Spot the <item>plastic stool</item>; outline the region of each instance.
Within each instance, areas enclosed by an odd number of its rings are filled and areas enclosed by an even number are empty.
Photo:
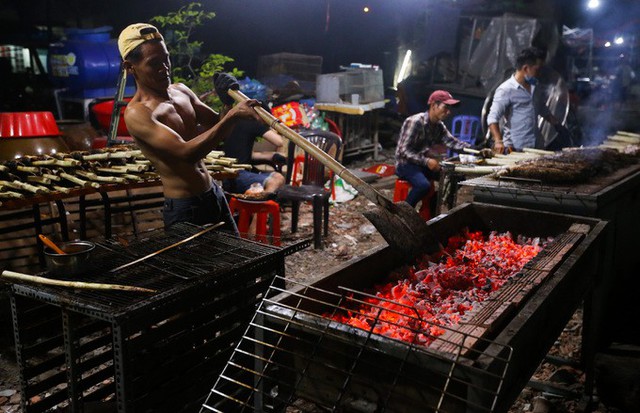
[[[271,225],[273,245],[280,246],[280,207],[278,203],[271,200],[259,202],[242,201],[232,196],[229,202],[229,207],[233,216],[236,212],[239,214],[238,227],[241,237],[248,238],[249,227],[252,215],[256,214],[256,232],[255,239],[259,242],[268,243],[267,236],[267,220],[269,215],[271,215],[272,221]]]
[[[432,218],[432,214],[430,206],[432,199],[436,192],[435,189],[434,181],[430,179],[431,186],[429,191],[422,199],[422,203],[420,208],[418,212],[421,217],[426,221]],[[401,179],[397,179],[395,183],[393,199],[394,204],[396,202],[404,201],[407,197],[409,191],[412,185],[407,181]]]

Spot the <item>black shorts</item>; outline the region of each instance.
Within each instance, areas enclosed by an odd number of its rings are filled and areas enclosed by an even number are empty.
[[[223,229],[239,235],[237,227],[232,217],[225,197],[221,189],[214,183],[211,188],[200,195],[186,198],[165,198],[163,214],[165,229],[169,229],[173,224],[181,222],[187,222],[198,225],[213,224],[224,221]]]

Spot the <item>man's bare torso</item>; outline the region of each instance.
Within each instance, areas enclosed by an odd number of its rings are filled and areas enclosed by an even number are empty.
[[[200,195],[212,186],[211,178],[202,160],[194,162],[182,160],[165,150],[162,140],[153,140],[143,136],[134,136],[136,142],[144,154],[153,164],[162,181],[165,197],[176,198],[185,198]],[[188,141],[198,135],[198,125],[195,111],[189,95],[181,89],[185,86],[171,85],[168,90],[169,100],[155,99],[156,98],[141,100],[136,94],[128,106],[143,105],[151,112],[152,121],[157,122],[176,134],[184,141]],[[176,139],[172,135],[166,139]]]

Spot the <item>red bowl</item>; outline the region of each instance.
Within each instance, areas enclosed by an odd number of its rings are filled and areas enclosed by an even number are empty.
[[[114,100],[108,100],[103,102],[93,105],[91,109],[101,127],[105,132],[109,132],[110,123],[114,104]],[[128,136],[130,135],[127,129],[124,119],[124,113],[125,107],[120,108],[120,115],[117,132],[117,136]],[[124,100],[128,102],[132,99],[126,97]]]
[[[0,114],[0,138],[7,138],[34,137],[56,136],[60,136],[60,131],[51,112],[6,112]]]

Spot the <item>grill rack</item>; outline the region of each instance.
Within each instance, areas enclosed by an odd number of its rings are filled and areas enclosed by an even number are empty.
[[[171,258],[161,255],[127,268],[123,273],[107,274],[108,270],[194,234],[202,227],[183,224],[166,236],[162,234],[124,246],[112,241],[101,242],[94,271],[84,275],[85,279],[139,285],[146,281],[158,289],[158,294],[120,294],[105,291],[73,290],[46,286],[12,285],[11,302],[22,394],[22,412],[34,413],[67,408],[72,412],[81,412],[91,403],[112,403],[110,411],[126,412],[195,411],[202,403],[206,391],[222,369],[275,276],[284,274],[283,250],[218,233],[207,233],[175,249],[191,255],[191,278],[186,280],[164,272],[161,264]],[[215,260],[217,249],[226,251],[217,267],[207,261]],[[197,255],[203,264],[192,258]]]
[[[640,164],[635,164],[617,170],[607,175],[600,175],[593,177],[586,183],[574,184],[553,184],[541,182],[530,182],[526,180],[506,179],[499,179],[493,174],[477,177],[460,182],[459,185],[472,187],[474,192],[474,201],[493,203],[514,206],[591,216],[599,216],[598,212],[606,205],[615,201],[623,193],[634,190],[638,184]]]
[[[212,231],[181,245],[123,270],[111,273],[111,269],[115,268],[191,236],[202,228],[191,224],[177,224],[168,232],[158,232],[143,240],[125,244],[113,239],[97,242],[92,258],[92,263],[89,271],[74,278],[89,282],[123,284],[155,289],[157,294],[123,294],[117,291],[93,290],[75,290],[62,287],[13,284],[12,289],[20,294],[57,305],[65,305],[76,311],[111,321],[124,317],[128,318],[153,306],[161,304],[175,294],[191,288],[198,283],[224,283],[236,275],[239,264],[243,269],[258,270],[266,262],[282,261],[285,251],[278,248],[234,237],[222,232]]]
[[[433,411],[438,412],[492,412],[508,368],[512,349],[504,345],[491,362],[493,371],[476,367],[472,358],[480,356],[480,349],[496,343],[439,325],[449,333],[435,339],[431,346],[440,342],[457,351],[446,353],[419,344],[400,341],[333,321],[318,315],[350,310],[349,303],[362,302],[369,294],[346,288],[336,293],[300,283],[291,291],[282,290],[275,279],[266,296],[281,295],[263,299],[247,330],[211,391],[200,412],[216,412],[283,411],[289,405],[305,412],[326,411],[391,412]]]

